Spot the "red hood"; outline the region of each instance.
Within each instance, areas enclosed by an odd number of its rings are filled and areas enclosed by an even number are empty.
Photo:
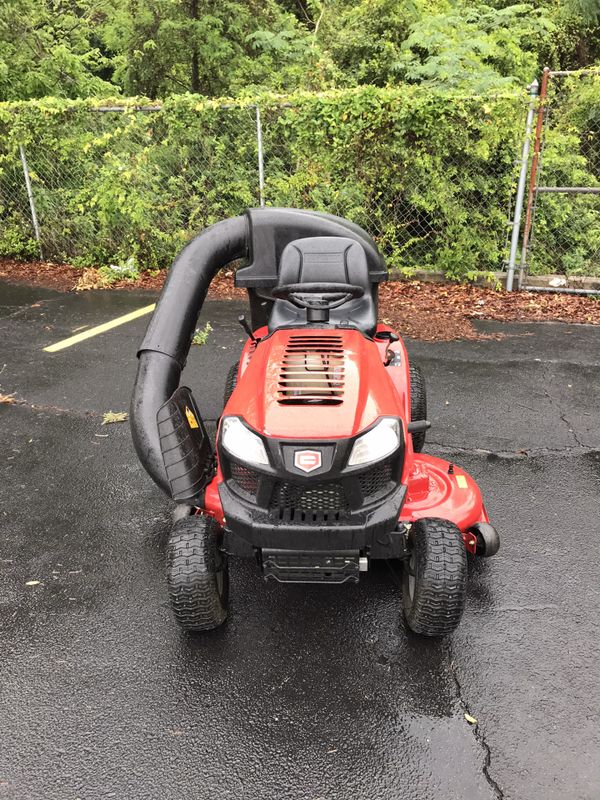
[[[383,364],[377,345],[355,330],[312,329],[279,330],[258,345],[227,406],[227,414],[240,416],[255,430],[276,438],[307,439],[336,439],[349,437],[366,428],[381,416],[401,416],[403,399],[398,394]]]

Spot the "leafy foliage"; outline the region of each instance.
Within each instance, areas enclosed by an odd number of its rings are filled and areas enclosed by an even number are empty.
[[[197,328],[194,333],[192,340],[192,344],[195,345],[202,346],[206,344],[210,335],[213,330],[213,328],[210,322],[206,322],[205,326],[202,328]]]
[[[515,179],[516,121],[522,118],[522,98],[515,94],[488,100],[407,86],[403,90],[370,88],[303,96],[284,114],[277,108],[265,113],[267,200],[274,205],[308,207],[331,211],[345,216],[374,233],[390,267],[409,272],[418,268],[437,268],[454,278],[473,277],[480,272],[501,268],[508,198]]]
[[[315,208],[339,213],[364,226],[377,237],[391,267],[407,270],[435,266],[457,278],[500,267],[502,258],[507,202],[515,177],[514,157],[525,98],[514,94],[486,100],[417,87],[386,89],[364,87],[318,93],[297,92],[285,99],[264,93],[259,99],[263,115],[267,201],[272,204]],[[142,113],[131,106],[125,114],[92,114],[89,101],[65,102],[49,101],[0,107],[0,135],[7,146],[0,159],[5,189],[15,180],[14,194],[22,180],[15,165],[17,144],[23,142],[27,149],[46,252],[56,259],[88,264],[119,264],[149,268],[165,267],[190,236],[218,219],[237,214],[258,202],[257,160],[253,106],[245,101],[228,101],[227,106],[184,95],[168,99],[160,112]],[[8,203],[4,215],[17,223],[21,207],[22,256],[32,251],[26,203]],[[0,247],[19,247],[12,226],[0,235]]]
[[[306,31],[273,0],[226,0],[63,0],[6,0],[0,10],[0,100],[21,99],[51,95],[70,98],[121,93],[156,97],[175,92],[189,91],[215,96],[253,85],[268,85],[278,88],[292,84],[303,74],[299,70],[296,75],[288,68],[304,58]]]
[[[94,3],[89,0],[44,0],[6,0],[0,6],[0,99],[24,99],[54,95],[73,98],[114,93],[117,87],[111,83],[111,59],[103,50],[94,36]]]
[[[165,267],[185,242],[204,225],[258,203],[253,103],[258,97],[265,121],[266,199],[272,203],[314,207],[346,215],[376,235],[392,266],[406,270],[434,266],[454,277],[468,277],[502,265],[507,200],[515,182],[515,156],[523,123],[525,86],[545,63],[556,69],[581,67],[600,62],[599,0],[265,0],[5,0],[0,6],[0,255],[36,256],[17,146],[26,145],[46,253],[57,259],[104,266],[108,281],[125,265],[131,270]],[[592,196],[577,198],[576,222],[563,196],[544,196],[537,211],[535,270],[579,272],[598,249],[598,199]],[[553,180],[595,186],[599,178],[591,150],[598,148],[594,88],[576,89],[548,142],[545,164]],[[99,100],[128,106],[126,114],[93,114]],[[162,97],[163,111],[143,114],[134,107]]]
[[[187,91],[208,96],[235,95],[258,88],[287,92],[297,89],[317,90],[366,84],[384,86],[406,81],[479,91],[528,82],[544,62],[563,68],[586,66],[600,59],[599,0],[532,0],[520,3],[503,0],[265,0],[6,0],[0,5],[0,101],[55,96],[70,98],[116,94],[158,97]]]
[[[513,85],[525,85],[537,71],[536,54],[532,43],[544,42],[555,27],[540,11],[525,3],[496,9],[482,4],[465,15],[455,8],[428,18],[423,25],[420,21],[412,25],[404,42],[396,70],[403,77],[411,81],[423,81],[453,88],[461,88],[476,92],[484,92]]]

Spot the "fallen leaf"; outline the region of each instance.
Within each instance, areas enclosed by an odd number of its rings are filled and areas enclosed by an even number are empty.
[[[0,394],[0,404],[15,404],[16,402],[16,398],[15,400],[14,394],[6,395],[8,394]]]
[[[103,418],[102,425],[124,422],[128,419],[128,412],[114,412],[110,411],[103,414]]]
[[[383,283],[379,287],[380,310],[382,321],[406,336],[426,341],[440,341],[457,339],[494,340],[505,338],[501,332],[488,333],[474,327],[472,323],[481,319],[522,322],[533,321],[546,321],[600,324],[600,300],[596,297],[565,294],[550,294],[532,298],[529,292],[510,292],[485,286],[465,284],[435,284],[408,279]],[[79,288],[91,288],[100,282],[96,270],[84,276],[81,269],[49,262],[20,262],[2,259],[0,263],[0,274],[31,284],[69,290],[80,280]],[[246,290],[233,286],[233,273],[229,270],[219,272],[211,283],[208,296],[212,299],[246,299]],[[111,289],[142,289],[161,290],[168,271],[143,271],[136,282],[118,281],[110,285]],[[571,331],[563,331],[564,336]]]
[[[93,289],[106,289],[111,286],[110,281],[95,268],[88,268],[83,270],[74,287],[75,291],[85,291]]]
[[[464,715],[465,720],[470,724],[473,725],[477,724],[478,720],[467,712],[465,712]]]

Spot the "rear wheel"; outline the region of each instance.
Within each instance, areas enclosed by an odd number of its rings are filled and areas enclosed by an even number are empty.
[[[404,615],[409,626],[414,632],[427,636],[443,636],[452,632],[458,626],[465,607],[467,582],[467,558],[462,534],[455,524],[443,519],[429,518],[419,520],[412,525],[409,536],[410,560],[404,563],[402,576]]]
[[[239,362],[237,362],[230,367],[227,375],[224,393],[224,406],[226,405],[230,398],[237,385],[237,381],[239,366]]]
[[[409,368],[410,370],[410,390],[411,412],[411,421],[418,421],[427,419],[427,410],[426,387],[424,377],[419,367],[411,364]],[[421,452],[425,443],[426,432],[412,433],[413,450],[416,452]]]
[[[221,529],[211,517],[191,516],[175,522],[169,537],[167,555],[168,587],[171,607],[176,620],[183,629],[191,631],[206,631],[217,627],[225,621],[227,614],[229,581],[227,557],[221,548]]]

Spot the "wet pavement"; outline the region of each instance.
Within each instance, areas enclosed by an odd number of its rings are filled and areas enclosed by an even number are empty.
[[[0,627],[0,798],[56,800],[226,798],[256,800],[508,798],[534,800],[600,797],[600,567],[598,561],[600,465],[600,328],[572,325],[479,323],[482,330],[507,334],[501,341],[408,343],[411,356],[422,364],[427,380],[432,428],[426,450],[454,460],[476,476],[503,543],[498,557],[472,565],[467,611],[458,632],[443,642],[422,640],[404,630],[397,578],[381,563],[355,588],[265,586],[251,563],[239,561],[232,566],[231,617],[225,628],[198,639],[181,634],[170,617],[164,583],[164,548],[172,509],[142,470],[134,454],[127,424],[101,426],[102,412],[127,410],[135,368],[135,351],[147,322],[145,317],[52,355],[42,347],[153,301],[147,293],[91,293],[75,295],[0,285],[0,393],[14,393],[17,404],[0,405]],[[218,419],[226,372],[241,348],[240,303],[209,302],[202,313],[214,329],[205,348],[193,348],[185,375],[207,420]],[[474,727],[465,720],[465,711],[479,721]]]

